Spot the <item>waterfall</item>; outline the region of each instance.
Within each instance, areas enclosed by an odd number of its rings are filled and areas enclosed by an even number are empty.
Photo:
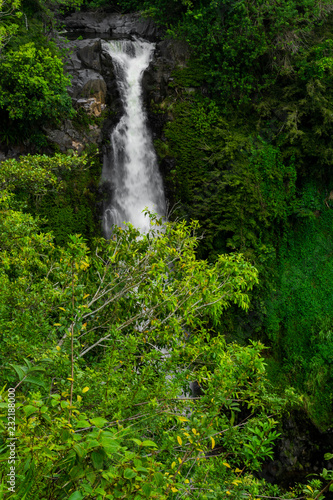
[[[148,128],[147,117],[144,108],[142,94],[142,77],[152,58],[155,44],[136,39],[134,41],[124,40],[118,40],[103,42],[103,50],[108,52],[112,58],[118,87],[124,110],[124,114],[111,134],[110,140],[113,154],[112,158],[104,162],[103,167],[102,178],[111,184],[113,193],[112,200],[105,207],[103,217],[103,230],[106,237],[111,237],[110,225],[115,224],[122,227],[124,222],[130,222],[142,232],[149,232],[149,221],[142,212],[146,206],[151,211],[163,216],[165,212],[165,200],[162,179],[158,169],[157,158],[155,153],[151,134]]]

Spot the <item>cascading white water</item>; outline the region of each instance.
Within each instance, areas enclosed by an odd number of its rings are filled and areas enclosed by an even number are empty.
[[[112,182],[114,194],[110,205],[105,208],[103,216],[103,229],[106,237],[110,237],[111,233],[110,228],[113,223],[122,226],[124,222],[130,222],[144,233],[149,231],[149,221],[142,212],[146,206],[151,211],[163,216],[165,212],[165,200],[162,179],[158,169],[157,160],[150,132],[147,126],[147,117],[143,106],[142,91],[142,79],[144,71],[148,66],[153,55],[155,44],[137,39],[133,41],[122,40],[103,42],[103,49],[111,55],[113,62],[118,86],[124,109],[124,114],[111,134],[111,143],[113,151],[112,164],[104,163],[102,177]]]

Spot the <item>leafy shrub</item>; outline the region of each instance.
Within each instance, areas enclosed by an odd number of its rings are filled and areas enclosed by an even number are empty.
[[[41,48],[37,49],[34,43],[28,43],[15,51],[11,50],[2,57],[0,68],[0,109],[3,117],[11,122],[15,122],[21,127],[28,127],[32,124],[56,121],[66,115],[71,117],[72,111],[71,101],[66,89],[71,80],[63,72],[63,64],[60,58],[53,55],[48,48]]]

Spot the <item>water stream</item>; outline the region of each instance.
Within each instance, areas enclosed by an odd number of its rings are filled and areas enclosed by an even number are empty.
[[[146,207],[161,216],[165,216],[165,200],[162,179],[158,169],[157,159],[147,121],[142,95],[142,79],[144,71],[148,67],[153,55],[155,44],[137,39],[133,41],[125,40],[118,40],[103,42],[103,49],[111,55],[115,71],[118,86],[124,109],[124,114],[112,132],[110,139],[112,150],[112,156],[105,159],[103,166],[102,179],[112,186],[113,195],[110,202],[105,205],[103,217],[103,230],[105,237],[110,238],[112,225],[124,226],[124,222],[130,222],[142,232],[148,232],[150,227],[149,220],[142,212]],[[171,355],[168,349],[152,346],[162,353],[161,362]],[[170,374],[166,376],[167,381],[173,380],[174,375]],[[180,400],[189,395],[182,393],[179,396]]]
[[[162,179],[158,169],[157,159],[148,125],[142,97],[142,77],[153,56],[155,44],[137,39],[133,41],[125,40],[116,40],[103,42],[103,50],[108,52],[112,57],[117,83],[124,109],[124,114],[111,134],[110,140],[113,153],[112,158],[104,162],[102,176],[103,180],[109,181],[112,186],[113,195],[110,203],[105,206],[103,216],[103,232],[106,237],[110,237],[112,224],[123,226],[125,222],[129,222],[146,233],[149,229],[149,220],[142,212],[147,206],[150,211],[163,216],[165,212],[165,200]]]
[[[113,61],[118,88],[123,104],[124,114],[112,132],[110,138],[112,155],[107,156],[103,166],[102,179],[112,187],[112,198],[105,204],[103,216],[103,230],[105,237],[110,238],[112,225],[124,226],[124,222],[130,222],[144,232],[149,231],[149,222],[142,212],[146,207],[162,216],[165,215],[165,200],[162,179],[159,172],[151,134],[149,130],[142,95],[142,76],[153,58],[154,44],[137,39],[133,41],[125,40],[103,41],[103,50],[109,53]],[[326,464],[322,462],[323,451],[331,451],[333,438],[329,433],[322,434],[310,423],[298,424],[300,417],[289,418],[284,424],[284,434],[276,446],[274,462],[265,463],[259,475],[270,482],[283,484],[288,487],[298,481],[305,480],[304,475],[314,470],[320,471]],[[181,392],[178,399],[195,396],[196,382],[190,382],[189,393]],[[161,352],[161,364],[171,355],[169,349],[152,346]],[[174,379],[174,373],[166,374],[166,384]],[[190,414],[191,410],[185,407],[184,412]]]

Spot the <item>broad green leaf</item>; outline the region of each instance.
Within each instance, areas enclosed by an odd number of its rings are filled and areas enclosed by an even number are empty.
[[[121,446],[117,441],[111,438],[102,438],[101,441],[103,448],[108,455],[110,455],[117,452]]]
[[[85,476],[85,471],[84,467],[81,466],[83,465],[77,465],[73,467],[69,472],[70,477],[75,480],[79,479]]]
[[[162,474],[163,473],[157,472],[154,474],[154,478],[158,486],[161,486],[162,485],[164,481],[164,478]]]
[[[51,458],[55,458],[57,455],[55,451],[51,451],[49,448],[45,447],[43,447],[43,454],[48,457]]]
[[[148,497],[149,497],[152,490],[152,489],[151,485],[146,483],[142,486],[142,490],[147,498]]]
[[[31,368],[30,368],[28,373],[31,374],[29,373],[36,372],[45,372],[46,370],[46,368],[41,366],[35,366]]]
[[[10,366],[15,370],[18,376],[20,381],[24,378],[27,372],[27,368],[26,367],[22,367],[17,365],[11,364]]]
[[[47,421],[48,423],[52,423],[52,420],[49,414],[45,413],[42,414],[43,419]]]
[[[103,418],[99,417],[97,417],[90,420],[92,424],[99,428],[102,428],[107,422],[107,420]]]
[[[126,470],[125,468],[124,474],[124,478],[129,479],[130,479],[134,478],[137,474],[136,472],[129,468],[127,468]]]
[[[84,498],[82,494],[78,491],[74,492],[68,499],[69,500],[82,500]]]
[[[35,407],[30,405],[26,405],[28,406],[24,407],[24,412],[28,418],[31,414],[32,414],[37,412],[38,410],[39,409]]]
[[[29,470],[31,462],[31,457],[27,457],[29,458],[25,461],[23,472],[24,470],[24,474],[25,473]]]
[[[141,440],[135,438],[131,438],[131,442],[132,441],[137,444],[137,445],[142,446],[142,441],[139,441]]]
[[[94,467],[99,470],[102,469],[103,465],[104,458],[104,454],[102,450],[97,450],[92,452],[91,457]]]
[[[85,456],[86,452],[82,445],[80,444],[75,444],[73,447],[73,448],[77,454],[80,458],[84,458],[82,457]]]
[[[101,445],[101,443],[94,439],[92,439],[87,441],[87,448],[88,450],[96,447],[100,447]]]
[[[88,481],[92,484],[90,485],[93,485],[96,479],[96,474],[93,472],[89,472],[91,473],[88,473],[86,477],[87,477]]]
[[[91,427],[90,423],[86,420],[79,420],[76,424],[76,428],[87,428]]]
[[[156,443],[152,442],[154,441],[148,440],[146,440],[142,442],[142,446],[147,447],[157,447]]]
[[[138,465],[139,466],[136,466],[137,471],[139,472],[143,472],[148,473],[149,471],[148,469],[142,466]]]
[[[24,381],[25,383],[29,383],[43,387],[45,390],[46,388],[46,384],[42,381],[41,380],[34,377],[31,377],[29,374],[26,379]]]

